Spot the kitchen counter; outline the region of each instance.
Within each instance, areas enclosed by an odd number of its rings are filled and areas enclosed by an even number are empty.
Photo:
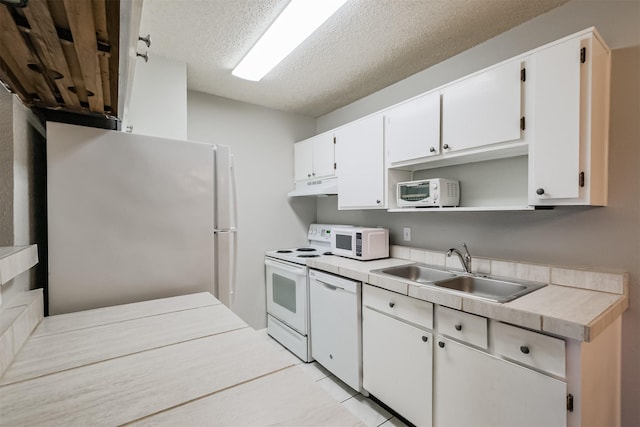
[[[498,260],[474,259],[479,272],[503,277],[548,283],[545,287],[507,303],[498,303],[457,295],[432,286],[422,285],[407,280],[371,273],[372,270],[417,262],[426,262],[438,268],[454,269],[459,266],[456,258],[447,258],[441,253],[394,246],[391,253],[395,257],[379,260],[361,261],[334,256],[324,256],[307,261],[309,267],[362,281],[367,284],[430,302],[550,334],[585,342],[590,342],[619,317],[628,306],[628,277],[626,273],[608,273],[573,270],[551,266],[543,266]]]
[[[363,425],[350,412],[337,402],[245,323],[210,294],[203,293],[61,315],[45,318],[30,336],[0,380],[0,412],[3,425],[119,425],[127,423],[140,424],[202,425],[214,423],[218,425]]]

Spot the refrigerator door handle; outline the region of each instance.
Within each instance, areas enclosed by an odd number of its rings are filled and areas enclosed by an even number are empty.
[[[235,162],[235,156],[230,154],[229,159],[230,181],[230,209],[232,210],[231,221],[231,225],[230,223],[232,229],[237,229],[238,222],[238,218],[237,213],[238,212],[237,205],[237,189],[236,185]]]

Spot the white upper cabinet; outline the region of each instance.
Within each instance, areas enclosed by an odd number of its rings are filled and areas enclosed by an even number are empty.
[[[608,125],[610,57],[609,51],[595,34],[591,32],[555,44],[541,50],[532,55],[532,66],[531,79],[533,102],[533,141],[529,148],[529,204],[534,205],[555,205],[566,204],[607,205]]]
[[[391,165],[422,158],[434,156],[440,154],[440,92],[435,91],[397,106],[385,112],[385,142],[388,152],[388,160]]]
[[[512,60],[469,77],[442,89],[442,146],[444,154],[504,142],[517,140],[521,139],[521,119],[522,115],[521,100],[521,60]]]
[[[336,130],[336,144],[335,148],[338,180],[338,209],[359,209],[386,208],[386,200],[383,128],[383,116],[379,114],[351,123]]]
[[[295,180],[300,181],[310,179],[329,177],[334,175],[334,140],[332,132],[327,132],[297,143],[294,146],[294,156]]]

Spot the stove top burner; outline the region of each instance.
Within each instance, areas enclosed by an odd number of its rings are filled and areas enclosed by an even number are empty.
[[[275,252],[280,253],[290,253],[293,251],[289,250],[278,250]]]
[[[300,248],[296,249],[296,251],[303,252],[313,252],[317,250],[315,248],[303,247],[305,248]]]
[[[324,252],[323,255],[326,255],[329,256],[334,254],[330,251],[326,251],[328,252]]]
[[[300,255],[296,255],[300,258],[311,258],[318,257],[321,255],[313,254],[302,254]]]

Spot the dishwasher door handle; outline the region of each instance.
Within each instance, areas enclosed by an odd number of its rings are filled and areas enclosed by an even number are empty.
[[[350,293],[356,293],[351,291],[344,288],[344,287],[326,282],[317,278],[312,279],[314,280],[321,284],[325,287],[329,289],[334,291],[338,291]]]

